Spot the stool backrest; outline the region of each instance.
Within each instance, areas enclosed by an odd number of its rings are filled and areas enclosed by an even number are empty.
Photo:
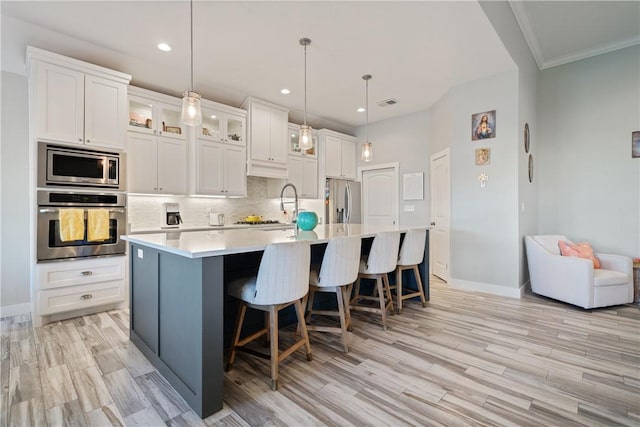
[[[390,232],[380,232],[375,235],[367,261],[367,272],[371,274],[379,274],[388,273],[395,270],[397,264],[400,238],[400,231],[394,231]]]
[[[319,275],[319,281],[318,285],[321,287],[328,287],[341,286],[352,283],[357,279],[360,258],[361,244],[361,238],[353,236],[344,236],[340,237],[335,237],[330,240],[325,251]]]
[[[397,264],[403,266],[420,264],[423,260],[426,240],[426,229],[411,229],[406,232],[400,251],[399,259]]]
[[[301,298],[308,293],[309,285],[310,253],[310,243],[306,241],[294,241],[290,242],[273,244],[266,247],[260,265],[256,281],[256,295],[254,303],[260,305],[269,305],[287,303]]]

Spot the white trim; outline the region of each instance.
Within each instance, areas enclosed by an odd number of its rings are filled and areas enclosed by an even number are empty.
[[[383,169],[394,168],[397,174],[399,170],[399,162],[390,162],[392,163],[379,164],[375,164],[358,167],[357,172],[356,181],[361,183],[362,179],[362,175],[364,171]]]
[[[26,302],[28,303],[23,303],[19,304],[3,306],[0,307],[0,317],[5,317],[18,315],[23,314],[31,313],[31,302]]]
[[[429,156],[429,179],[430,195],[429,208],[430,214],[429,223],[429,227],[433,228],[430,223],[434,222],[433,215],[433,205],[434,183],[432,175],[432,165],[435,160],[446,156],[448,160],[449,166],[449,223],[448,227],[449,239],[449,253],[447,257],[448,262],[448,266],[445,277],[439,277],[443,280],[448,283],[450,279],[450,273],[453,262],[451,250],[451,217],[452,213],[451,204],[452,200],[451,193],[451,158],[450,147],[448,147]],[[429,251],[429,271],[433,273],[432,262],[434,252],[430,246]]]
[[[509,0],[508,2],[524,37],[539,69],[543,69],[544,61],[541,49],[534,32],[528,19],[528,16],[524,7],[524,2]]]
[[[453,288],[496,295],[520,299],[523,297],[525,289],[525,285],[515,288],[486,283],[450,278],[448,284]]]
[[[597,47],[586,49],[573,53],[551,59],[543,62],[542,66],[539,66],[540,70],[546,69],[595,56],[606,53],[629,47],[640,44],[640,37],[633,37],[626,40],[616,42],[599,46]]]
[[[606,53],[640,44],[640,35],[624,40],[593,47],[553,58],[545,59],[536,35],[532,28],[524,5],[525,1],[519,1],[509,0],[508,2],[524,37],[534,58],[539,70],[542,70],[595,56]]]

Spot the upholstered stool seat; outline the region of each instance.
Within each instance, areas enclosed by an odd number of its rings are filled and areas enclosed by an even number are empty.
[[[227,364],[227,370],[231,369],[238,349],[254,355],[270,359],[271,369],[271,388],[276,391],[278,384],[278,363],[300,348],[306,347],[307,360],[312,360],[311,349],[305,322],[302,300],[309,291],[310,243],[303,241],[296,241],[269,245],[265,250],[256,276],[235,280],[228,285],[228,294],[240,300],[231,350]],[[278,311],[291,305],[295,306],[301,338],[280,353],[278,344]],[[247,307],[265,312],[265,328],[241,339],[240,337]],[[243,347],[247,344],[266,334],[270,340],[270,355],[265,355]]]
[[[383,328],[385,330],[387,329],[386,320],[386,314],[388,310],[393,315],[393,301],[391,295],[388,274],[395,270],[398,258],[398,254],[400,238],[400,232],[394,231],[392,232],[379,232],[374,238],[369,255],[362,258],[359,264],[358,278],[356,283],[355,292],[350,302],[350,309],[352,310],[376,313],[381,315]],[[360,279],[372,279],[376,281],[376,285],[373,295],[364,295],[360,293]],[[379,308],[363,304],[369,301],[379,302]]]
[[[308,331],[336,332],[341,333],[342,342],[344,351],[348,353],[347,328],[350,322],[349,299],[352,283],[356,280],[358,273],[358,264],[361,246],[361,237],[335,237],[329,240],[320,269],[315,268],[311,270],[309,279],[310,285],[309,290],[307,323],[309,323],[312,315],[317,314],[332,316],[338,316],[340,321],[340,327],[307,324]],[[335,293],[337,301],[337,311],[327,310],[313,310],[315,292]]]
[[[418,265],[423,262],[426,240],[426,229],[410,229],[405,234],[397,264],[396,273],[396,285],[393,287],[396,291],[396,304],[397,314],[401,313],[403,300],[420,296],[422,307],[426,307],[426,300]],[[417,291],[413,291],[405,292],[403,285],[403,272],[406,270],[412,270],[417,284]]]

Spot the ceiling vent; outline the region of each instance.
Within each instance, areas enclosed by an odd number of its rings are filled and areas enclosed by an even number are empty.
[[[387,99],[377,102],[377,105],[381,107],[385,107],[394,105],[398,103],[398,100],[394,98],[391,98]]]

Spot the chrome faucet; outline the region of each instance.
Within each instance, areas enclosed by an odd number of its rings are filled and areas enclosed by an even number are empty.
[[[294,203],[294,214],[292,217],[292,222],[296,223],[297,219],[298,209],[298,195],[296,187],[292,184],[288,183],[283,186],[283,187],[280,194],[280,210],[285,211],[284,207],[285,203]],[[294,202],[284,202],[283,197],[284,192],[287,187],[291,187],[293,189],[294,195]]]

